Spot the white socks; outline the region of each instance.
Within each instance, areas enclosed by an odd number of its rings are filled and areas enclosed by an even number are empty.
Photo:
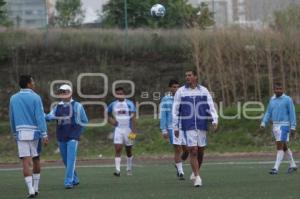
[[[120,172],[121,162],[121,157],[115,157],[115,167],[117,172]],[[132,170],[132,166],[133,156],[129,157],[127,157],[127,171],[131,171]]]
[[[276,163],[275,161],[274,169],[279,170],[279,167],[283,159],[284,155],[284,151],[282,150],[278,150],[277,152]]]
[[[293,155],[290,149],[289,148],[286,152],[286,153],[288,156],[288,158],[290,162],[290,167],[294,168],[297,167],[295,162],[293,158]]]
[[[33,187],[35,192],[38,192],[39,188],[40,174],[33,174]]]
[[[131,171],[132,169],[132,164],[133,156],[129,157],[127,157],[127,171]]]
[[[117,172],[120,172],[121,161],[121,157],[115,157],[115,167]]]
[[[293,158],[293,155],[290,149],[286,149],[288,150],[285,152],[283,150],[278,150],[277,152],[276,163],[275,161],[274,169],[279,170],[279,167],[284,157],[284,154],[286,153],[288,157],[290,163],[290,167],[294,168],[297,167],[295,162]]]
[[[33,183],[32,176],[28,176],[24,178],[27,186],[28,187],[28,191],[30,195],[35,194],[35,192],[33,188],[33,184],[32,181]]]
[[[180,163],[176,163],[176,166],[179,174],[184,174],[183,169],[182,162],[178,162]]]

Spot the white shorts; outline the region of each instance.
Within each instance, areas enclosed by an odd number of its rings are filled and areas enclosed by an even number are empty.
[[[184,135],[184,132],[180,130],[179,133],[178,139],[175,135],[175,133],[173,129],[168,129],[169,139],[171,144],[176,145],[186,145],[186,139]]]
[[[132,146],[134,143],[134,141],[128,138],[128,135],[133,131],[129,128],[122,128],[116,127],[114,133],[114,144],[125,144],[127,146]]]
[[[272,132],[274,136],[276,141],[279,142],[277,141],[287,142],[289,141],[290,127],[285,125],[280,125],[274,124],[273,127]]]
[[[187,140],[187,146],[190,147],[194,147],[196,146],[201,147],[205,147],[207,144],[207,140],[206,136],[207,132],[206,131],[194,130],[187,130],[189,131],[185,131],[186,138]]]
[[[39,140],[32,140],[20,141],[21,140],[17,141],[18,150],[19,156],[20,158],[27,157],[35,157],[39,156],[38,149]]]

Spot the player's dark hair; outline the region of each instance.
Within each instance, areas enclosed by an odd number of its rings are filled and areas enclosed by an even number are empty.
[[[117,91],[123,91],[124,92],[125,91],[123,87],[118,87],[114,90]]]
[[[32,76],[30,75],[21,75],[19,78],[19,84],[20,88],[25,89],[23,88],[28,88],[28,84],[30,84],[32,80]]]
[[[189,69],[191,70],[186,70],[186,72],[193,72],[191,73],[195,76],[197,76],[197,71],[193,69]]]
[[[179,84],[179,82],[177,80],[173,79],[172,78],[169,82],[168,86],[171,87],[175,84]]]
[[[283,87],[283,84],[280,82],[276,82],[273,84],[273,88]]]

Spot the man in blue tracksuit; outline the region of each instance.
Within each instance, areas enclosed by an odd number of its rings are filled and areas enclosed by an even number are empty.
[[[22,161],[23,173],[28,190],[29,193],[28,198],[33,198],[38,195],[39,191],[40,171],[40,159],[39,159],[41,147],[41,140],[45,145],[49,143],[48,142],[46,120],[45,122],[43,107],[42,102],[40,96],[33,91],[35,87],[35,82],[31,75],[27,75],[20,76],[19,85],[21,88],[21,90],[10,98],[9,112],[11,129],[16,140],[18,149],[19,157]],[[30,170],[31,162],[33,162],[33,171]]]
[[[283,93],[283,89],[282,84],[278,83],[274,85],[274,96],[271,98],[264,116],[261,123],[261,128],[265,128],[265,127],[269,122],[271,120],[273,124],[273,128],[272,131],[276,141],[277,151],[277,156],[275,164],[273,168],[269,173],[273,175],[274,174],[278,174],[279,167],[286,153],[289,158],[290,162],[290,166],[287,173],[291,173],[297,170],[297,167],[293,158],[292,152],[288,147],[289,136],[290,132],[293,138],[296,132],[296,118],[295,107],[292,99],[288,96]]]
[[[202,163],[204,152],[205,147],[207,143],[206,140],[206,134],[208,130],[208,123],[211,122],[214,130],[218,129],[217,128],[218,120],[218,116],[214,106],[214,103],[210,94],[208,90],[204,87],[198,84],[198,80],[197,73],[191,70],[186,72],[186,84],[178,89],[175,95],[172,113],[173,125],[174,132],[176,137],[179,137],[179,131],[180,127],[184,132],[186,137],[187,142],[187,146],[189,150],[191,167],[193,172],[190,179],[194,181],[194,186],[198,187],[202,186],[202,181],[199,174],[199,171]]]
[[[83,107],[80,103],[72,99],[72,89],[69,85],[63,84],[59,89],[60,96],[62,101],[56,106],[52,110],[46,117],[47,121],[53,120],[57,120],[56,133],[57,138],[62,159],[66,168],[64,185],[66,189],[71,189],[75,186],[79,184],[79,179],[75,170],[76,166],[76,160],[78,144],[80,139],[80,136],[84,129],[84,127],[88,122],[87,116]]]
[[[182,162],[186,160],[188,156],[188,151],[186,145],[186,140],[183,131],[179,131],[179,138],[175,137],[173,128],[172,127],[172,109],[174,98],[174,96],[179,87],[179,84],[177,80],[170,80],[169,83],[169,91],[170,91],[167,95],[162,98],[160,105],[160,128],[163,136],[166,140],[169,139],[169,141],[174,147],[174,155],[175,167],[177,171],[177,175],[179,178],[179,180],[184,180],[184,173],[183,169]]]

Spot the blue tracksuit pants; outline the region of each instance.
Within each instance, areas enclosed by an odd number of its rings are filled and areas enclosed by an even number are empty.
[[[67,186],[71,186],[75,185],[79,183],[79,180],[75,170],[76,166],[76,158],[77,154],[78,142],[77,140],[68,140],[70,141],[63,142],[59,142],[59,147],[61,156],[63,160],[64,164],[66,168],[65,174],[65,178],[64,185]]]

